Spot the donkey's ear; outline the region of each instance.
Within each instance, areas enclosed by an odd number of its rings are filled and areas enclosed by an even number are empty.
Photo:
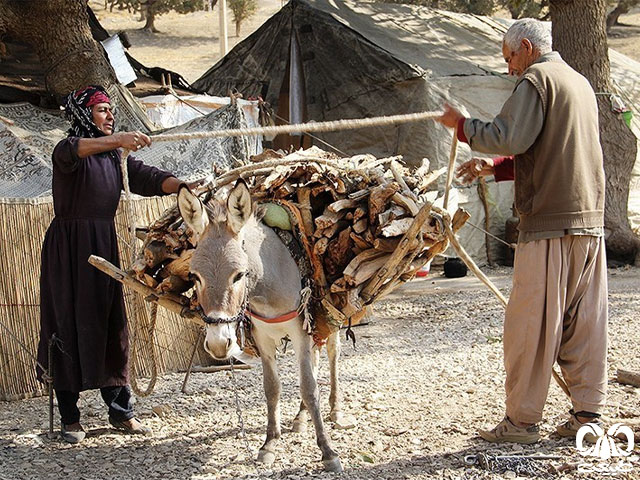
[[[227,202],[228,213],[227,218],[228,225],[233,234],[238,234],[251,215],[252,211],[252,206],[250,193],[247,184],[241,179],[239,179],[229,195]]]
[[[197,237],[201,236],[205,229],[209,223],[209,219],[203,204],[197,196],[185,185],[181,185],[178,194],[178,208],[187,226],[193,230]]]

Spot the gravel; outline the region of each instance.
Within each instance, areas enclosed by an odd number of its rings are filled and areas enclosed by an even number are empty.
[[[266,412],[260,367],[235,372],[246,437],[242,437],[235,404],[231,372],[192,373],[186,394],[179,392],[184,374],[164,374],[149,397],[137,399],[137,416],[153,429],[153,437],[127,436],[109,427],[106,410],[97,391],[82,393],[80,403],[87,439],[77,446],[47,437],[48,422],[46,397],[0,404],[0,479],[217,479],[255,478],[292,479],[412,479],[433,478],[456,479],[525,478],[526,472],[498,468],[496,472],[464,464],[465,455],[554,454],[560,459],[523,463],[526,468],[537,469],[536,477],[591,478],[577,471],[577,464],[590,460],[579,455],[573,441],[554,436],[554,426],[564,420],[569,406],[562,391],[552,382],[541,430],[544,439],[536,446],[490,445],[477,437],[477,429],[495,425],[503,417],[502,307],[489,291],[473,278],[445,279],[434,272],[429,278],[413,281],[376,306],[371,323],[355,328],[357,347],[344,343],[340,365],[344,412],[357,417],[355,428],[328,428],[334,447],[341,455],[344,474],[323,473],[312,427],[300,435],[289,431],[299,403],[297,366],[291,349],[280,357],[283,433],[273,466],[257,468],[253,460],[265,436]],[[617,368],[640,372],[638,333],[640,329],[640,269],[610,270],[610,328],[609,373],[612,379]],[[640,428],[640,389],[610,382],[606,417]],[[328,417],[328,367],[323,353],[319,376],[322,409]],[[509,288],[511,269],[487,269],[504,292]],[[625,478],[640,478],[640,464],[637,451],[624,459],[632,469]],[[615,422],[605,420],[606,427]]]

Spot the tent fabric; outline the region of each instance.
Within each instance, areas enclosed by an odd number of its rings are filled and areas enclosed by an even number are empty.
[[[210,113],[231,103],[231,99],[227,97],[219,97],[193,94],[195,95],[154,95],[138,98],[139,103],[145,108],[147,117],[156,125],[161,128],[169,128],[177,126]],[[248,127],[258,127],[260,114],[257,100],[236,99],[238,103],[243,110]]]
[[[363,2],[334,2],[327,0],[292,0],[259,29],[237,46],[192,85],[196,89],[214,96],[235,88],[246,96],[260,95],[277,110],[283,83],[289,80],[289,55],[291,39],[297,37],[300,47],[305,87],[307,120],[320,121],[378,116],[439,109],[446,100],[464,104],[471,115],[491,116],[496,114],[512,88],[513,82],[504,75],[504,63],[498,51],[504,27],[490,18],[458,14],[414,6]],[[402,155],[407,163],[417,165],[426,156],[438,167],[446,163],[451,133],[430,121],[382,129],[378,128],[317,134],[323,139],[347,154],[371,153],[377,156]],[[488,51],[488,45],[496,45],[496,55]],[[459,94],[465,95],[464,102],[456,101]]]

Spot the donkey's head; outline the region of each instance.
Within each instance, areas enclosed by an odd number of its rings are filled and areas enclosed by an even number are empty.
[[[239,181],[229,194],[226,203],[215,200],[206,206],[187,188],[181,188],[178,197],[178,206],[186,224],[193,230],[197,240],[197,245],[191,261],[190,269],[195,281],[198,300],[205,315],[206,329],[205,349],[216,359],[226,359],[236,351],[239,351],[236,340],[236,329],[246,306],[248,294],[248,282],[249,258],[244,248],[247,225],[255,222],[252,213],[252,203],[248,187],[243,181]]]

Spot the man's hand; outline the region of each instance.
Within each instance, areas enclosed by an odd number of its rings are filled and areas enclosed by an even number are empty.
[[[494,175],[494,164],[493,159],[487,158],[479,158],[475,157],[459,166],[456,171],[456,175],[458,178],[462,178],[462,182],[466,184],[470,183],[477,178],[481,176]]]
[[[448,104],[444,104],[444,113],[439,117],[435,118],[436,121],[442,124],[447,127],[451,128],[455,128],[461,118],[465,118],[463,114],[460,111]]]
[[[151,138],[143,133],[138,131],[132,132],[121,132],[114,134],[116,136],[121,148],[122,147],[130,151],[137,151],[143,147],[151,145]]]

